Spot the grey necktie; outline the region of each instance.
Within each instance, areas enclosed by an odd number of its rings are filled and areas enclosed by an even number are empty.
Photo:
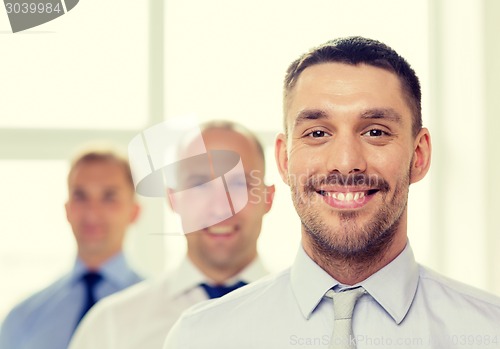
[[[333,332],[329,348],[332,349],[355,349],[356,347],[355,338],[352,331],[352,315],[356,302],[365,291],[363,287],[357,287],[357,288],[345,290],[346,291],[336,292],[330,290],[324,295],[333,300],[335,321],[334,321]]]

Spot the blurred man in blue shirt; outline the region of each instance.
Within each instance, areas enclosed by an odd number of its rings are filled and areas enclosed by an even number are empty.
[[[134,187],[128,162],[125,158],[110,150],[97,150],[84,153],[73,160],[68,177],[68,200],[65,206],[67,218],[72,228],[77,244],[78,255],[73,268],[70,272],[46,288],[36,293],[15,307],[7,316],[0,330],[0,349],[63,349],[67,347],[74,330],[81,319],[94,303],[103,297],[123,289],[142,280],[129,266],[122,253],[122,246],[127,227],[137,219],[140,209],[134,194]]]

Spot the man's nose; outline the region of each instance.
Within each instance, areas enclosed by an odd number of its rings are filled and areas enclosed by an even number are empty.
[[[326,165],[329,173],[339,173],[343,175],[347,175],[365,172],[367,165],[362,140],[357,137],[353,134],[343,134],[339,133],[334,136],[333,141],[330,141],[325,151],[327,152]]]
[[[232,215],[232,211],[231,202],[229,195],[224,186],[215,186],[210,190],[209,203],[210,211],[211,218],[217,220],[222,219],[226,219],[227,217]]]
[[[103,212],[103,208],[101,202],[98,201],[100,200],[87,200],[87,201],[84,206],[85,211],[85,218],[89,221],[93,221],[98,219],[102,213]]]

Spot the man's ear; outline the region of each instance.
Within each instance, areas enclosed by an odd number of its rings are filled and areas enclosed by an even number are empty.
[[[268,213],[272,207],[273,202],[274,198],[275,190],[275,185],[265,186],[265,213]]]
[[[69,202],[67,201],[64,206],[65,208],[66,216],[68,223],[69,221]]]
[[[280,175],[283,181],[288,185],[288,157],[286,137],[282,132],[277,137],[275,143],[275,157]]]
[[[174,213],[178,213],[176,210],[176,206],[174,196],[174,192],[171,188],[167,188],[166,191],[166,197],[167,203],[170,208]]]
[[[414,152],[411,166],[411,170],[410,183],[415,183],[419,181],[424,178],[428,171],[430,166],[431,160],[431,149],[432,151],[431,143],[430,134],[427,128],[422,128],[419,133],[416,137],[414,143]]]
[[[139,217],[140,215],[141,210],[141,206],[136,202],[134,202],[133,205],[131,213],[130,223],[135,223]]]

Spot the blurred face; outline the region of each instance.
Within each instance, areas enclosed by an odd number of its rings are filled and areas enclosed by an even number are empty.
[[[302,73],[289,98],[287,112],[288,138],[281,134],[277,139],[276,154],[282,178],[291,187],[293,202],[303,224],[303,243],[306,250],[320,255],[352,260],[372,260],[375,256],[380,255],[396,240],[404,244],[406,240],[406,208],[409,184],[422,179],[428,169],[430,153],[429,134],[425,128],[414,138],[411,131],[412,115],[403,95],[397,75],[385,70],[367,65],[354,66],[337,63],[323,63],[306,68]]]
[[[207,163],[203,162],[182,167],[179,172],[180,187],[192,189],[188,192],[179,191],[174,198],[170,195],[174,210],[181,215],[188,245],[188,256],[196,265],[216,269],[242,269],[257,256],[257,239],[260,233],[263,217],[271,207],[274,188],[264,185],[264,161],[253,141],[234,131],[223,129],[210,129],[203,132],[203,140],[208,151],[215,150],[231,151],[233,156],[223,160],[215,158],[217,153],[212,153]],[[238,156],[241,157],[240,167],[230,171],[237,164]]]
[[[124,237],[128,225],[134,221],[138,214],[138,206],[135,202],[132,189],[127,181],[123,168],[119,164],[106,161],[94,161],[78,164],[69,178],[69,199],[65,206],[68,221],[71,226],[78,245],[79,255],[83,258],[87,256],[97,256],[103,258],[109,258],[121,250]]]

